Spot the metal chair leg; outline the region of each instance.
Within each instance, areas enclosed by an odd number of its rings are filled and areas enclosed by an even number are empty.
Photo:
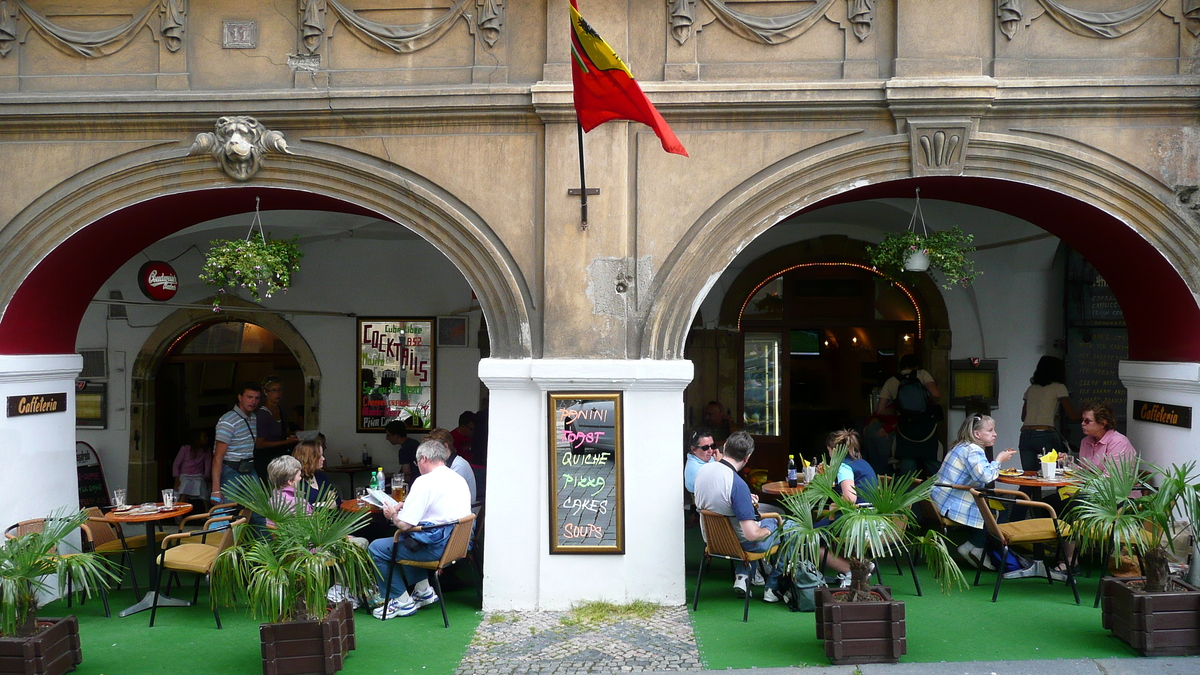
[[[923,596],[919,580],[915,571],[915,568],[912,551],[910,549],[907,553],[907,559],[908,565],[916,590],[917,595],[920,597]]]
[[[439,601],[445,628],[449,628],[448,618],[445,604],[445,600],[440,583],[440,576],[442,569],[435,570],[427,575],[432,579]]]
[[[100,593],[105,613],[106,618],[111,618],[111,612],[107,594],[107,591],[104,586],[100,586]]]
[[[164,574],[164,569],[162,561],[162,556],[160,556],[160,560],[158,567],[157,583],[153,589],[153,596],[152,611],[149,626],[153,628],[158,604],[159,592]]]
[[[745,597],[743,622],[748,622],[748,612],[752,593],[748,585]],[[750,575],[748,579],[752,579],[759,568],[759,563],[757,560],[752,562],[749,568]]]
[[[997,576],[993,594],[992,602],[995,603],[997,601],[999,589],[1004,576],[1008,551],[1007,545],[1002,545],[1000,556],[1001,564],[997,566]],[[985,549],[985,556],[986,554],[986,547]]]
[[[201,582],[202,578],[200,575],[196,575],[196,579],[194,587],[194,592],[192,604],[194,605],[198,604],[198,595]]]
[[[391,598],[390,594],[392,582],[395,573],[397,548],[398,542],[394,542],[391,553],[387,579],[385,585],[385,595],[382,615],[380,620],[385,621],[388,619],[387,610]]]
[[[693,605],[693,611],[696,611],[698,606],[698,600],[705,568],[709,563],[711,559],[709,555],[706,552],[699,567]]]

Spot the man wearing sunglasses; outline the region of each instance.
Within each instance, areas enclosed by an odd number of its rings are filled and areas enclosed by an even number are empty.
[[[690,493],[694,493],[694,482],[699,469],[707,463],[720,460],[720,452],[714,440],[712,430],[701,428],[691,434],[689,451],[686,458],[685,471],[685,488]]]

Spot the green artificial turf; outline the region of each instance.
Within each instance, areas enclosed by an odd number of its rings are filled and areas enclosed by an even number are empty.
[[[887,562],[883,569],[883,582],[892,588],[893,598],[905,602],[908,653],[901,662],[979,661],[1124,657],[1138,654],[1101,627],[1100,610],[1092,607],[1099,576],[1079,580],[1081,605],[1076,606],[1069,588],[1056,582],[1052,587],[1043,579],[1006,580],[1002,583],[998,603],[990,602],[996,573],[985,571],[978,586],[944,595],[923,566],[917,568],[924,596],[918,597],[905,565],[903,578],[897,574],[894,564]],[[715,559],[705,579],[697,611],[691,613],[701,658],[708,669],[829,665],[821,642],[816,638],[814,613],[793,613],[781,604],[769,605],[761,601],[761,588],[755,588],[756,598],[751,601],[749,623],[742,623],[743,600],[733,596],[728,562]],[[687,531],[689,611],[695,588],[695,577],[703,547],[697,527]],[[968,584],[975,578],[973,569],[967,576]]]
[[[200,606],[159,609],[154,628],[148,628],[150,611],[120,619],[116,612],[136,601],[131,589],[109,594],[114,617],[106,619],[99,597],[68,609],[61,599],[41,609],[39,616],[63,616],[74,613],[79,619],[84,662],[74,671],[77,675],[141,675],[151,673],[220,673],[224,675],[260,675],[262,671],[258,621],[251,620],[244,610],[221,608],[223,628],[218,631],[208,602],[207,587],[201,587]],[[355,613],[357,645],[345,662],[344,674],[416,673],[446,675],[454,673],[481,619],[476,592],[469,582],[462,589],[447,594],[446,602],[450,628],[444,628],[438,604],[427,606],[414,615],[381,622],[362,609]],[[191,575],[184,575],[185,591],[171,595],[191,599]]]

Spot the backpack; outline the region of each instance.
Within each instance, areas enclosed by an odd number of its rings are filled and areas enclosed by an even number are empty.
[[[784,602],[792,612],[815,612],[815,589],[826,586],[825,578],[810,561],[799,561],[790,573],[783,575],[779,581],[779,588]]]
[[[895,408],[900,417],[905,420],[927,417],[933,405],[932,398],[926,386],[917,377],[918,370],[914,369],[907,374],[898,377],[899,382],[895,402]]]

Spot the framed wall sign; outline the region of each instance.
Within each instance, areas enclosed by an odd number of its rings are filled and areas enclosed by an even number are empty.
[[[549,393],[550,554],[624,554],[623,440],[622,393]]]
[[[435,350],[434,318],[361,318],[357,319],[358,390],[360,398],[357,420],[357,432],[383,432],[386,425],[393,420],[405,421],[409,430],[432,430],[435,426],[434,394]]]

